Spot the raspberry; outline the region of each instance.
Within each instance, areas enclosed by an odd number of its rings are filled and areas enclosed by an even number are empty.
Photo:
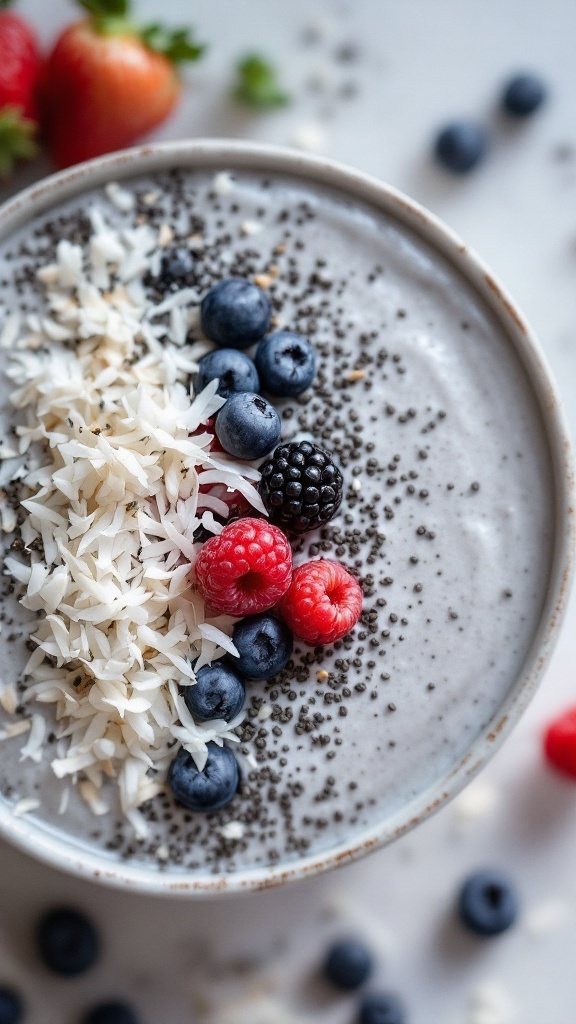
[[[342,564],[329,560],[319,560],[304,564],[294,571],[291,584],[281,602],[280,610],[286,622],[296,636],[311,646],[330,643],[343,637],[357,622],[361,614],[363,597],[361,588],[356,580]]]
[[[576,707],[571,707],[548,726],[544,738],[544,749],[547,760],[554,768],[563,774],[576,780]]]
[[[292,572],[292,560],[289,542],[280,530],[263,519],[243,518],[226,526],[219,536],[214,536],[203,545],[195,565],[195,571],[198,588],[204,600],[217,611],[239,617],[263,612],[274,606],[286,592],[290,584]]]

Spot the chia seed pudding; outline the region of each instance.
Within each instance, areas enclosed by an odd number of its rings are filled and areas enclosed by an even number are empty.
[[[31,329],[49,315],[38,269],[53,263],[60,238],[87,249],[94,226],[88,215],[95,210],[115,232],[147,224],[158,234],[157,255],[180,245],[191,251],[187,332],[174,347],[184,353],[203,337],[193,314],[209,286],[230,275],[255,280],[271,297],[275,325],[298,331],[314,343],[319,368],[311,388],[296,399],[275,400],[286,440],[306,438],[332,451],[344,474],[344,500],[332,523],[294,542],[294,564],[322,556],[340,561],[359,579],[365,596],[361,620],[351,634],[329,646],[314,649],[297,642],[287,668],[269,681],[248,683],[244,720],[234,728],[242,785],[229,806],[209,815],[190,814],[162,790],[140,808],[148,828],[139,836],[122,815],[111,780],[102,786],[109,812],[96,815],[73,787],[63,810],[63,785],[50,768],[60,740],[52,705],[26,701],[5,715],[0,753],[0,790],[10,806],[26,801],[39,825],[116,862],[119,857],[164,869],[222,873],[296,861],[303,856],[321,854],[395,814],[450,770],[491,722],[520,673],[539,622],[548,586],[554,539],[553,477],[545,427],[527,374],[489,308],[448,261],[394,218],[335,191],[283,175],[213,171],[174,171],[126,181],[119,192],[97,189],[64,203],[14,235],[0,247],[0,305],[7,314],[31,315]],[[2,682],[24,695],[23,674],[38,616],[19,605],[19,586],[6,574],[2,579],[1,630]],[[2,463],[4,555],[25,558],[18,472],[27,455]],[[14,723],[41,712],[48,724],[41,750],[22,761]],[[9,381],[2,384],[2,451],[17,445]],[[162,303],[172,292],[149,267],[139,274],[149,303]],[[12,342],[4,326],[4,369]]]

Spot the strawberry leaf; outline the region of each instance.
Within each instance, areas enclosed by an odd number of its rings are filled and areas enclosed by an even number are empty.
[[[0,177],[10,174],[16,161],[20,159],[31,159],[36,156],[38,149],[35,139],[36,123],[23,117],[19,108],[10,106],[2,109],[0,113]]]
[[[78,4],[97,18],[117,17],[124,18],[128,15],[130,6],[130,0],[77,0]]]
[[[198,43],[194,38],[193,31],[186,29],[170,30],[157,23],[139,29],[139,35],[150,49],[167,57],[170,62],[176,65],[197,60],[202,56],[206,48],[205,44]]]
[[[12,1],[13,0],[0,0],[0,9],[5,8],[11,5]]]
[[[270,109],[285,106],[291,101],[289,95],[282,91],[277,81],[277,74],[275,68],[264,58],[257,54],[250,54],[240,60],[237,66],[237,81],[233,89],[233,96],[239,101],[260,110]]]

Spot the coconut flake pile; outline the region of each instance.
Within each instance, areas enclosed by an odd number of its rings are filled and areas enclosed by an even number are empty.
[[[194,670],[227,652],[237,654],[229,636],[234,619],[209,617],[191,581],[191,569],[200,546],[191,539],[200,526],[216,534],[222,529],[214,514],[226,518],[230,493],[239,491],[257,511],[264,511],[256,487],[258,470],[209,449],[214,437],[206,422],[223,405],[214,381],[192,400],[186,385],[210,343],[185,341],[196,320],[199,296],[187,287],[150,307],[142,283],[142,273],[158,271],[163,237],[146,224],[116,230],[96,207],[89,212],[93,232],[86,247],[59,241],[56,263],[40,268],[49,314],[6,315],[0,335],[0,347],[10,350],[11,401],[25,421],[17,430],[21,460],[12,479],[20,477],[28,495],[22,502],[25,519],[20,531],[28,561],[6,557],[5,568],[23,587],[22,603],[27,609],[43,612],[32,638],[37,646],[27,663],[25,703],[54,704],[57,741],[52,768],[57,778],[70,780],[97,815],[108,811],[103,778],[116,779],[122,809],[140,836],[147,828],[138,806],[164,789],[166,771],[181,743],[202,770],[208,742],[236,741],[234,730],[241,720],[196,723],[186,708],[179,688],[195,683]],[[22,756],[41,761],[47,724],[43,715],[34,713]],[[109,196],[118,208],[128,212],[131,193],[121,190]]]

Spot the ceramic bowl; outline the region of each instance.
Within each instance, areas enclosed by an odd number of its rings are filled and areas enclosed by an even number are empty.
[[[377,180],[333,162],[293,151],[236,142],[202,140],[137,148],[98,159],[50,177],[9,200],[0,210],[0,241],[63,202],[107,183],[176,168],[251,171],[292,176],[303,182],[337,191],[346,203],[367,205],[407,228],[444,257],[470,285],[493,318],[524,369],[541,415],[552,468],[553,490],[550,496],[554,522],[548,584],[532,643],[518,675],[499,706],[463,756],[431,784],[378,824],[316,855],[227,874],[194,873],[166,866],[161,870],[102,855],[71,841],[64,829],[48,828],[31,815],[15,818],[6,800],[0,799],[0,835],[24,851],[60,869],[119,888],[146,893],[195,896],[258,890],[307,877],[352,861],[403,835],[445,804],[469,782],[503,742],[523,712],[539,684],[559,632],[571,580],[574,540],[572,463],[567,431],[556,387],[536,339],[510,297],[476,255],[439,220],[415,202]]]

